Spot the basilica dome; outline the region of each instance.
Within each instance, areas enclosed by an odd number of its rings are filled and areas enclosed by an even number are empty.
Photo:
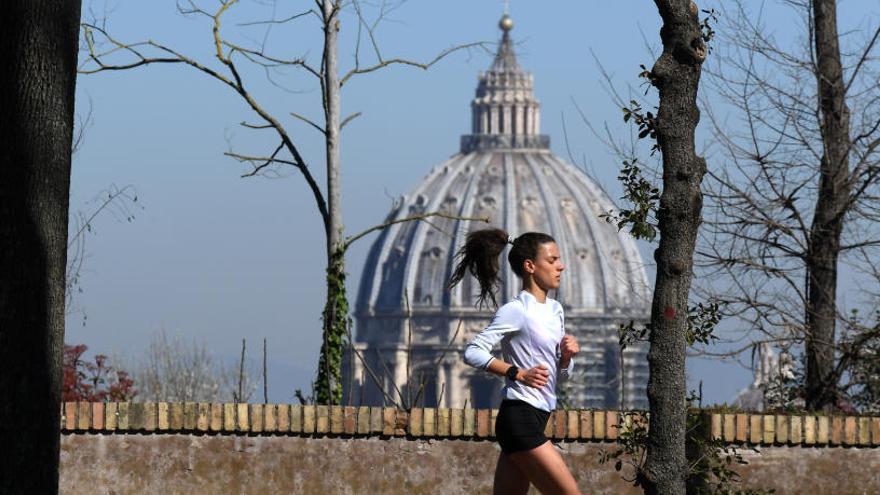
[[[369,403],[386,402],[407,384],[419,383],[419,398],[430,408],[433,401],[449,407],[493,405],[501,382],[464,366],[460,353],[469,338],[488,324],[492,311],[474,306],[480,287],[469,275],[451,291],[446,287],[455,263],[455,255],[469,231],[494,226],[516,235],[528,232],[545,232],[556,238],[565,268],[559,290],[549,295],[562,303],[566,314],[566,330],[577,337],[583,351],[576,361],[576,376],[565,396],[572,406],[647,408],[644,390],[648,374],[643,345],[619,352],[617,330],[621,322],[646,320],[649,311],[650,293],[643,262],[632,238],[599,216],[617,208],[594,179],[549,151],[550,136],[540,134],[540,106],[533,93],[533,76],[518,66],[510,35],[513,24],[506,15],[501,22],[502,38],[490,69],[480,73],[474,100],[470,134],[462,136],[459,152],[430,170],[422,181],[397,202],[387,218],[391,221],[438,211],[453,218],[433,216],[423,221],[399,222],[385,229],[371,247],[361,279],[356,305],[355,346],[360,356],[349,371],[361,397]],[[509,268],[504,251],[501,258],[499,305],[514,297],[522,284]],[[487,218],[489,223],[461,218]]]

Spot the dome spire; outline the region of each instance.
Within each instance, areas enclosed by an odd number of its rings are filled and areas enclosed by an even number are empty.
[[[472,134],[462,136],[462,154],[474,151],[496,149],[549,149],[549,137],[540,134],[540,105],[533,95],[533,76],[522,69],[517,62],[510,32],[513,28],[513,21],[507,12],[507,2],[505,2],[505,12],[498,24],[502,34],[497,53],[489,70],[480,73],[476,96],[472,102]]]
[[[496,71],[503,71],[507,70],[514,71],[522,71],[517,63],[515,53],[513,49],[510,33],[513,27],[513,22],[510,16],[505,13],[499,22],[499,27],[502,31],[502,38],[492,66],[491,70]]]

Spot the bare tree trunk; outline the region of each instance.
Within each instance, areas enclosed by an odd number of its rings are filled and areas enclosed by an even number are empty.
[[[58,493],[58,482],[61,375],[64,328],[65,286],[69,189],[80,3],[39,0],[5,2],[0,22],[0,51],[6,59],[0,77],[0,134],[4,142],[0,149],[0,341],[0,360],[3,364],[0,382],[0,443],[5,454],[0,462],[0,493]]]
[[[701,221],[702,195],[700,187],[706,168],[705,161],[695,153],[695,130],[699,117],[696,99],[702,64],[706,53],[695,5],[688,0],[655,0],[663,21],[660,35],[665,49],[652,68],[652,81],[659,91],[659,107],[656,127],[658,144],[662,153],[663,187],[658,214],[660,240],[655,255],[657,270],[651,315],[648,394],[650,409],[647,456],[642,485],[646,493],[685,494],[687,465],[685,444],[687,411],[685,368],[688,295],[691,287],[693,256],[697,232]]]
[[[348,316],[348,305],[345,285],[344,258],[345,252],[342,217],[340,169],[340,96],[341,88],[338,73],[338,59],[339,5],[333,0],[325,0],[321,3],[324,22],[324,47],[321,80],[325,118],[324,128],[326,149],[328,220],[326,224],[327,256],[327,296],[323,313],[323,339],[319,361],[318,377],[315,384],[316,400],[322,404],[340,404],[342,399],[342,379],[341,375],[343,344]]]
[[[835,341],[837,270],[841,234],[850,193],[849,177],[850,113],[846,103],[846,96],[838,37],[835,0],[813,0],[814,38],[817,67],[816,75],[821,116],[820,124],[824,150],[820,167],[820,181],[807,258],[808,277],[806,319],[807,325],[806,354],[806,405],[809,410],[827,409],[834,406],[836,399],[835,357],[834,353]]]

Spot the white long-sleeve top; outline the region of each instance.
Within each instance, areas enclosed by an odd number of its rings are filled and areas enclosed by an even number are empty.
[[[507,380],[501,395],[506,398],[522,400],[541,410],[552,411],[556,406],[556,385],[568,379],[572,366],[573,358],[566,369],[559,369],[560,343],[564,335],[564,314],[561,304],[547,297],[545,303],[539,303],[531,293],[523,290],[516,298],[499,308],[490,324],[466,345],[464,356],[466,363],[474,367],[485,370],[494,358],[491,353],[492,348],[500,341],[503,361],[516,366],[524,371],[541,364],[545,365],[550,375],[547,384],[540,388],[534,388],[522,383]]]

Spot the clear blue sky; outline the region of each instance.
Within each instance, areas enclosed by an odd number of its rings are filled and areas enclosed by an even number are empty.
[[[270,401],[291,401],[294,388],[309,389],[320,346],[320,313],[323,302],[324,237],[314,201],[301,176],[288,170],[285,178],[239,178],[246,169],[222,154],[231,146],[238,152],[259,154],[271,151],[276,143],[269,132],[246,130],[236,123],[256,120],[233,91],[183,65],[167,65],[78,77],[77,112],[86,113],[91,102],[93,119],[74,163],[71,209],[89,210],[88,200],[111,184],[135,186],[142,209],[131,224],[107,215],[98,218],[88,239],[85,270],[76,304],[87,312],[87,319],[76,313],[69,315],[66,342],[88,344],[92,351],[137,357],[158,328],[207,342],[216,355],[233,359],[244,337],[255,352],[263,336],[269,339]],[[460,135],[469,131],[470,108],[478,71],[488,67],[492,57],[479,49],[451,55],[429,71],[400,67],[356,78],[343,90],[343,113],[364,112],[343,131],[343,183],[346,230],[350,235],[383,220],[394,197],[407,193],[432,166],[457,152]],[[607,121],[614,132],[627,133],[619,110],[603,90],[592,50],[619,84],[637,84],[638,65],[654,63],[640,32],[657,47],[659,18],[652,1],[511,1],[520,63],[535,74],[536,93],[543,106],[543,132],[551,136],[553,151],[567,159],[562,127],[564,113],[572,152],[579,161],[584,155],[596,178],[617,198],[617,161],[580,121],[572,101],[576,101],[595,124]],[[496,0],[409,0],[377,32],[384,56],[426,60],[452,45],[475,41],[496,41],[503,2]],[[205,19],[185,19],[176,12],[174,0],[146,2],[84,3],[84,20],[108,10],[108,30],[125,42],[153,39],[216,66],[210,58],[211,26]],[[261,70],[244,73],[257,100],[288,125],[314,174],[323,182],[321,136],[288,116],[291,111],[320,119],[320,94],[315,83],[294,73],[284,80],[294,91],[288,93],[268,84]],[[243,2],[232,10],[224,32],[244,45],[263,39],[264,31],[235,25],[272,16],[281,18],[312,6],[314,2]],[[321,49],[320,30],[314,20],[301,20],[295,30],[274,29],[267,39],[271,52],[282,57],[304,56],[317,64]],[[697,362],[690,366],[692,377],[702,378],[708,402],[725,401],[750,381],[750,373],[736,365]],[[374,236],[353,247],[348,258],[349,292],[353,301],[366,252]],[[348,13],[342,20],[341,68],[352,67],[354,18]],[[781,37],[788,35],[792,22],[778,22]],[[843,3],[856,11],[862,0]],[[642,247],[644,260],[651,260],[650,248]]]

